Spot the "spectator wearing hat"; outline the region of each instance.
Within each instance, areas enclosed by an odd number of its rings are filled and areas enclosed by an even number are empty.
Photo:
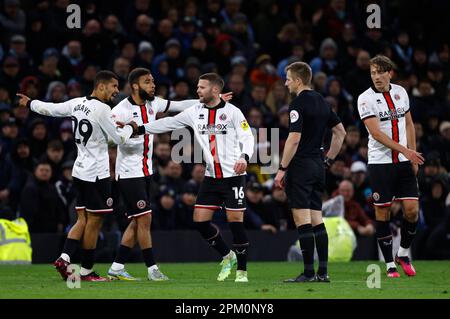
[[[374,219],[374,214],[372,196],[372,190],[368,182],[367,173],[367,165],[363,162],[357,161],[351,164],[350,170],[351,174],[350,181],[352,182],[354,190],[354,200],[360,205],[370,218]]]
[[[11,108],[10,104],[6,103],[0,101],[0,129],[3,125],[3,124],[8,122],[11,117]]]
[[[57,191],[58,196],[60,200],[63,205],[65,213],[70,217],[69,220],[75,222],[77,218],[76,216],[75,203],[77,192],[73,184],[72,169],[74,164],[74,160],[68,160],[63,162],[61,166],[62,172],[60,176],[55,183],[55,187]]]
[[[185,16],[181,21],[178,28],[175,32],[175,36],[179,41],[181,45],[181,50],[183,55],[187,55],[191,47],[192,43],[194,37],[197,32],[197,19],[193,16]]]
[[[264,189],[262,185],[257,182],[250,182],[246,189],[246,193],[247,209],[244,215],[244,224],[247,229],[252,229],[268,231],[272,233],[276,233],[279,226],[279,221],[275,211],[268,211],[266,207],[263,202],[264,193]]]
[[[439,152],[433,151],[427,155],[426,160],[424,164],[422,169],[418,172],[418,184],[421,191],[421,199],[425,196],[429,196],[431,193],[431,184],[434,179],[438,177],[441,173],[441,163],[439,157]]]
[[[0,142],[0,212],[7,211],[15,211],[16,205],[13,201],[19,197],[14,195],[20,191],[20,186],[19,182],[18,177],[14,169],[14,165],[9,156],[8,157],[9,151],[3,147],[5,146]]]
[[[9,35],[13,34],[24,33],[26,25],[26,16],[24,12],[20,7],[20,0],[3,0],[3,9],[0,15],[0,29],[3,29],[6,34]]]
[[[427,118],[430,114],[434,114],[440,119],[443,114],[443,109],[439,101],[436,96],[436,90],[434,89],[430,80],[426,78],[423,78],[419,80],[417,87],[414,88],[412,92],[411,105],[411,114],[413,118],[414,122],[420,122],[425,124]]]
[[[192,44],[188,53],[187,56],[196,58],[204,63],[212,62],[214,59],[212,48],[208,45],[205,35],[201,32],[197,32],[194,36],[192,40]]]
[[[233,22],[229,31],[228,32],[233,37],[236,44],[236,49],[244,56],[249,60],[253,60],[256,54],[254,35],[251,25],[248,20],[247,16],[242,13],[236,13],[232,20]]]
[[[39,98],[40,89],[39,80],[37,77],[33,76],[25,76],[20,83],[20,85],[19,92],[28,96],[32,99],[36,99]]]
[[[155,79],[155,83],[159,83],[163,80],[167,80],[167,79],[171,81],[179,77],[183,77],[183,58],[181,54],[181,45],[179,41],[175,38],[171,38],[166,42],[165,47],[165,51],[159,55],[155,57],[152,63],[152,73]],[[160,66],[164,61],[167,65],[167,75],[161,70]]]
[[[196,229],[193,220],[194,207],[196,202],[197,195],[199,190],[199,186],[195,183],[191,181],[187,181],[183,186],[181,194],[176,203],[176,227],[180,229]]]
[[[18,59],[21,69],[24,74],[28,74],[31,70],[33,65],[33,61],[32,57],[28,54],[27,49],[26,39],[23,35],[17,34],[11,37],[10,42],[9,55],[16,57]]]
[[[336,42],[331,38],[327,38],[322,41],[320,48],[320,55],[312,59],[310,63],[313,74],[314,76],[317,72],[321,71],[328,75],[339,75],[341,71],[340,66],[337,60],[337,56],[338,50]]]
[[[140,67],[144,68],[151,69],[151,65],[154,55],[154,48],[151,42],[145,41],[141,41],[138,46],[137,56],[135,58],[133,62],[133,66],[136,67]]]
[[[10,99],[14,97],[18,90],[21,77],[21,70],[19,62],[17,58],[13,56],[6,56],[3,61],[2,65],[2,69],[0,72],[0,81],[7,90],[9,95]]]
[[[50,82],[55,81],[64,81],[63,76],[58,66],[59,60],[60,55],[58,50],[54,48],[49,48],[44,51],[41,63],[38,68],[38,75],[39,81],[41,88],[41,95],[44,95],[46,89]]]
[[[299,62],[303,61],[304,55],[304,50],[303,46],[301,42],[297,42],[292,45],[291,54],[291,55],[281,60],[280,61],[277,66],[277,73],[278,75],[283,81],[286,80],[286,73],[285,68],[290,64],[295,62]]]
[[[448,173],[450,171],[450,121],[443,121],[439,126],[439,130],[440,134],[439,136],[431,140],[430,144],[430,148],[437,151],[439,153],[439,157],[442,165]]]
[[[13,148],[13,146],[18,137],[19,133],[19,131],[16,119],[13,117],[9,117],[7,121],[6,122],[2,124],[1,129],[0,144],[2,144],[3,151],[7,153],[10,153]]]
[[[37,160],[41,158],[46,151],[47,147],[48,139],[48,132],[47,128],[46,123],[42,118],[35,118],[30,124],[29,133],[29,137],[31,152],[32,156]]]
[[[156,203],[154,211],[152,215],[152,229],[167,230],[172,230],[179,226],[176,223],[176,193],[173,189],[166,185],[161,185],[159,188],[159,194],[156,199]]]
[[[255,67],[251,70],[250,75],[250,80],[253,85],[258,84],[265,85],[269,90],[272,86],[279,78],[276,73],[276,69],[272,62],[271,56],[267,54],[262,54],[258,56],[255,62]]]
[[[354,199],[354,190],[353,185],[350,181],[344,180],[339,185],[337,192],[337,194],[343,196],[344,200],[344,216],[357,236],[371,236],[375,234],[375,228],[372,221],[366,214],[362,208]]]
[[[174,27],[173,23],[170,19],[166,18],[159,21],[158,24],[154,37],[153,43],[155,48],[155,54],[162,54],[165,49],[164,44],[170,39],[174,37]]]
[[[52,175],[52,170],[50,164],[41,161],[36,167],[33,175],[28,181],[22,191],[19,211],[21,216],[26,220],[31,233],[62,233],[67,220],[67,215],[61,202],[59,199],[57,191],[54,185],[50,182]]]

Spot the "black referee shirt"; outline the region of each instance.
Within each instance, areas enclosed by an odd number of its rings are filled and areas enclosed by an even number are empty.
[[[321,149],[324,136],[328,128],[332,128],[341,122],[338,116],[334,113],[329,105],[320,94],[312,90],[304,90],[292,101],[289,108],[290,119],[289,132],[295,132],[302,133],[299,146],[293,160],[304,158],[313,158],[322,157],[323,153]]]

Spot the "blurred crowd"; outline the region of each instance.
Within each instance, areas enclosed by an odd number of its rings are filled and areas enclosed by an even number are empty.
[[[334,0],[323,1],[301,0],[222,0],[186,1],[115,0],[83,1],[55,0],[0,0],[0,218],[22,216],[28,221],[31,232],[64,232],[73,221],[75,192],[72,185],[71,172],[76,153],[70,119],[41,117],[17,105],[16,93],[20,92],[32,98],[56,103],[91,93],[96,72],[103,69],[113,70],[120,77],[120,92],[116,102],[130,94],[127,75],[135,67],[149,67],[155,79],[158,96],[172,100],[195,99],[198,76],[206,72],[216,72],[224,77],[227,91],[233,91],[232,103],[241,109],[258,135],[257,149],[268,150],[273,143],[271,133],[260,134],[264,128],[278,128],[281,155],[289,130],[288,106],[291,98],[284,85],[286,64],[303,60],[312,66],[314,89],[322,94],[344,123],[347,133],[343,149],[327,174],[325,199],[341,194],[345,200],[345,216],[358,236],[370,236],[374,234],[372,196],[367,173],[367,132],[359,117],[356,105],[358,95],[370,87],[369,59],[379,53],[389,56],[398,66],[392,81],[406,88],[410,98],[410,108],[415,125],[418,150],[424,154],[426,161],[419,171],[421,235],[418,240],[422,258],[450,258],[450,198],[449,193],[450,147],[449,22],[450,3],[443,1],[376,1],[382,9],[381,29],[367,29],[366,24],[368,1]],[[177,164],[170,156],[173,142],[167,134],[155,137],[154,154],[154,181],[151,192],[153,207],[153,229],[193,229],[192,216],[197,191],[205,169],[201,164]],[[249,166],[245,223],[247,228],[276,232],[295,228],[283,191],[272,187],[273,175],[261,174],[262,162]],[[71,3],[81,4],[81,28],[68,29],[66,8]],[[124,229],[126,222],[119,200],[115,214],[107,219],[105,229]],[[396,202],[392,207],[394,231],[401,220],[400,207]],[[215,223],[226,228],[225,214],[215,214]],[[111,147],[111,170],[114,175],[115,149]],[[330,137],[324,141],[326,150]]]

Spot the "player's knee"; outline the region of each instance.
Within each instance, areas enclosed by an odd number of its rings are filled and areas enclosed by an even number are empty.
[[[144,214],[146,215],[138,216],[135,220],[138,228],[143,229],[150,229],[151,223],[151,215],[149,214]]]
[[[416,222],[418,218],[418,214],[419,210],[418,207],[408,207],[408,208],[404,210],[404,218],[409,222]]]

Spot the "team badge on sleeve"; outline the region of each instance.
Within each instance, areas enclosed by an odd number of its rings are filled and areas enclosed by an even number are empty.
[[[241,121],[241,128],[245,131],[249,129],[249,125],[247,121],[246,120],[242,120],[244,121]]]
[[[290,117],[291,123],[295,123],[299,118],[299,114],[296,110],[292,110],[290,113]]]

